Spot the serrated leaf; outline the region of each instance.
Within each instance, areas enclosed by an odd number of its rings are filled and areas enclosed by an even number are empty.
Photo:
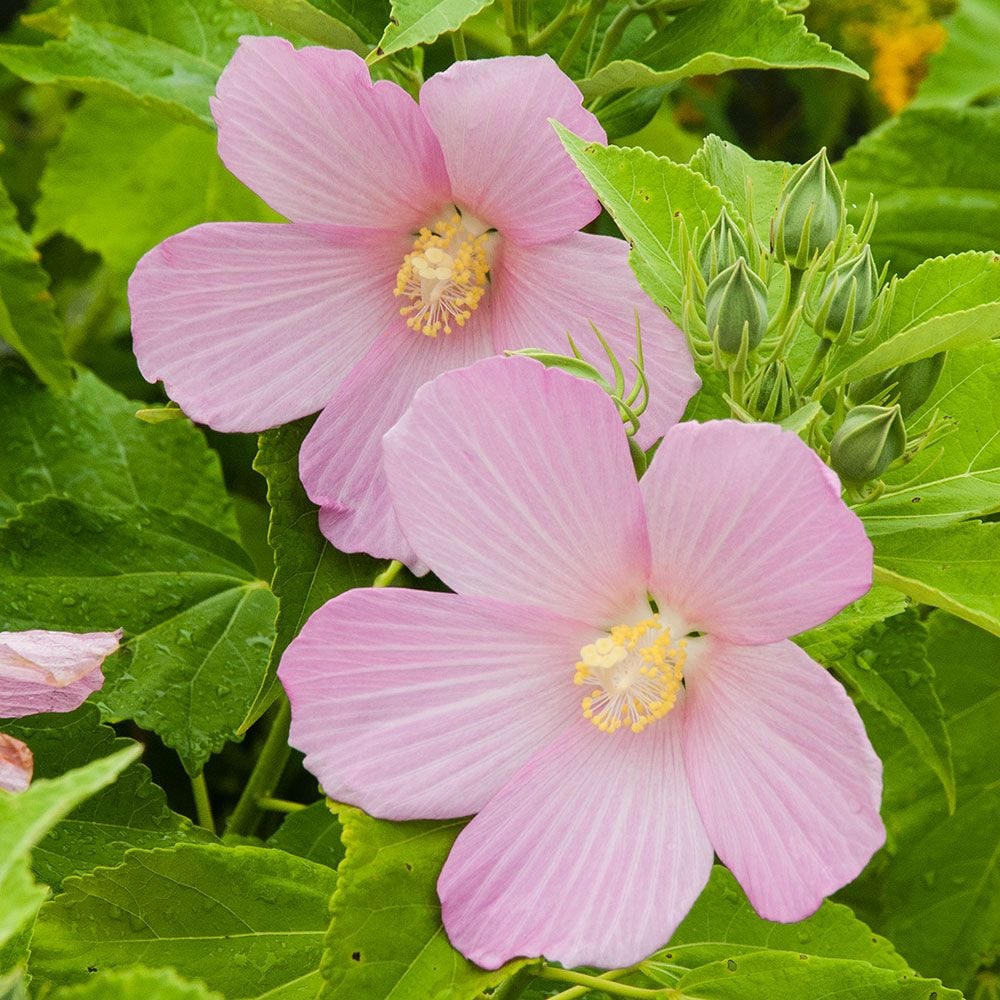
[[[64,877],[119,863],[128,849],[163,847],[182,841],[214,841],[212,834],[193,826],[190,820],[168,809],[165,793],[153,783],[147,766],[137,762],[128,767],[113,785],[94,794],[58,823],[34,848],[31,865],[37,878],[58,890]],[[130,740],[118,738],[110,727],[99,724],[99,714],[95,706],[86,703],[73,713],[39,715],[3,723],[2,730],[26,742],[34,755],[35,778],[52,778],[136,744]]]
[[[154,425],[137,420],[134,414],[141,404],[125,399],[90,373],[82,372],[68,395],[56,397],[13,366],[0,369],[0,424],[3,428],[3,442],[0,451],[0,519],[14,516],[18,504],[52,495],[67,496],[85,503],[158,506],[202,521],[235,538],[238,532],[216,453],[209,449],[200,431],[186,420],[175,420]]]
[[[0,342],[5,341],[24,357],[38,377],[56,390],[67,391],[72,384],[72,367],[66,352],[61,324],[56,314],[52,298],[48,290],[49,278],[39,262],[40,258],[29,236],[20,228],[15,207],[0,182]]]
[[[443,34],[457,29],[470,17],[478,13],[490,4],[492,0],[392,0],[390,21],[378,45],[378,55],[385,55],[418,45],[433,41]]]
[[[578,84],[587,98],[605,95],[621,89],[668,84],[690,76],[722,73],[736,69],[799,68],[829,68],[862,77],[868,76],[862,68],[808,31],[801,15],[787,13],[776,0],[707,0],[685,9],[625,59],[615,60]]]
[[[63,894],[42,908],[36,927],[30,969],[34,978],[59,985],[87,981],[90,967],[102,969],[136,963],[172,967],[183,976],[201,980],[231,1000],[265,997],[287,1000],[313,1000],[319,983],[318,968],[328,917],[328,904],[338,876],[331,869],[273,849],[244,846],[182,845],[170,850],[130,851],[119,867],[99,869],[89,875],[66,879]]]
[[[11,630],[37,627],[72,631],[126,629],[124,651],[105,663],[105,685],[95,699],[108,718],[132,718],[176,749],[189,773],[198,773],[208,756],[234,737],[260,685],[272,640],[276,602],[266,583],[254,577],[248,557],[235,542],[202,524],[165,511],[153,509],[96,509],[64,500],[50,499],[27,505],[0,533],[0,615]]]
[[[173,970],[168,968],[154,969],[132,967],[127,969],[106,971],[93,975],[85,985],[59,988],[50,995],[52,1000],[226,1000],[221,994],[210,990],[202,984],[183,979]]]
[[[996,251],[1000,221],[1000,180],[996,173],[995,151],[1000,143],[1000,108],[927,108],[907,110],[861,139],[837,166],[837,174],[849,184],[849,200],[862,212],[870,191],[879,201],[879,213],[871,244],[880,261],[890,260],[895,271],[907,272],[928,258],[971,250]]]
[[[338,818],[324,800],[287,815],[279,828],[267,841],[268,845],[317,863],[336,869],[343,859],[345,851],[342,841],[342,829]]]
[[[631,245],[630,263],[642,287],[655,302],[679,318],[683,283],[678,248],[681,219],[691,233],[697,225],[703,233],[715,220],[724,203],[721,193],[691,168],[636,148],[607,147],[584,141],[556,124],[564,146]]]
[[[237,5],[258,15],[263,19],[288,31],[292,31],[312,41],[328,47],[348,49],[364,56],[369,48],[356,31],[346,20],[306,0],[233,0]],[[325,4],[339,13],[339,4]],[[386,17],[388,17],[388,8],[386,4]],[[378,8],[377,2],[371,5]]]
[[[859,380],[902,364],[928,357],[939,352],[973,345],[1000,334],[1000,256],[993,253],[966,252],[955,256],[928,260],[898,281],[892,307],[880,328],[860,344],[848,346],[833,352],[825,378],[830,385]]]
[[[372,818],[352,807],[338,806],[347,854],[339,870],[338,886],[331,902],[332,923],[324,946],[322,1000],[408,1000],[411,996],[439,1000],[472,1000],[482,991],[492,988],[525,965],[525,960],[515,960],[493,972],[477,967],[451,947],[442,925],[435,886],[442,865],[464,821],[458,820],[396,823]]]

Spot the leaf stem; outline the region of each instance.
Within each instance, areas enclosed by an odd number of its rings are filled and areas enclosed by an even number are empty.
[[[577,7],[577,0],[567,0],[558,14],[545,27],[540,29],[529,41],[529,51],[534,54],[542,52],[550,41],[569,20],[576,16],[582,9]]]
[[[516,54],[526,54],[528,50],[528,40],[526,28],[526,5],[525,0],[502,0],[504,16],[505,31],[511,41],[512,51]]]
[[[626,29],[633,19],[643,11],[631,6],[625,6],[616,16],[606,31],[602,44],[593,62],[588,70],[588,76],[592,76],[609,62],[613,53],[620,43]]]
[[[203,771],[190,779],[195,805],[198,824],[212,833],[217,833],[205,777]]]
[[[307,806],[301,803],[268,797],[262,797],[257,800],[258,807],[263,810],[285,813],[291,813],[305,810]]]
[[[573,986],[554,995],[548,1000],[578,1000],[597,989],[603,990],[603,987],[577,986]],[[632,970],[618,969],[604,973],[596,978],[599,982],[613,982]]]
[[[535,973],[540,977],[573,984],[591,990],[600,990],[612,996],[620,996],[637,1000],[664,1000],[672,994],[669,989],[649,989],[618,983],[612,980],[570,970],[547,966],[543,966]],[[627,970],[615,970],[622,974]]]
[[[581,20],[558,62],[559,68],[568,75],[573,61],[587,36],[591,33],[600,15],[607,3],[607,0],[591,0]]]
[[[461,27],[451,33],[451,41],[456,61],[467,61],[468,55],[463,31]]]
[[[375,576],[372,585],[375,588],[387,587],[391,585],[394,580],[403,567],[403,563],[397,560],[393,560],[386,569]]]

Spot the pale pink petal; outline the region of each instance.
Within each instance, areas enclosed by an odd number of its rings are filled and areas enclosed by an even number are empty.
[[[398,320],[398,301],[394,296],[395,276],[408,249],[408,239],[383,232],[338,229],[334,227],[271,224],[215,223],[195,227],[164,241],[143,257],[128,283],[135,352],[143,375],[150,381],[162,380],[169,395],[195,420],[224,431],[259,431],[319,410],[381,331]]]
[[[34,769],[33,755],[26,744],[4,733],[0,733],[0,791],[19,793],[25,791],[30,784]]]
[[[378,557],[399,559],[426,573],[403,536],[391,504],[382,465],[382,436],[408,408],[418,387],[445,371],[465,366],[492,353],[489,331],[489,301],[482,303],[467,326],[451,334],[430,338],[407,328],[397,311],[391,330],[378,339],[331,399],[304,441],[300,456],[300,477],[311,498],[321,506],[320,527],[328,539],[343,552],[365,551]]]
[[[364,589],[348,591],[316,611],[282,657],[279,675],[293,705],[291,744],[306,753],[305,763],[330,797],[357,805],[374,815],[394,819],[456,817],[476,812],[525,761],[556,736],[580,710],[580,689],[573,684],[574,666],[582,646],[595,638],[591,627],[542,610],[485,599],[430,592]]]
[[[0,632],[0,717],[17,717],[44,712],[63,712],[73,710],[103,684],[102,665],[105,658],[117,650],[122,632],[71,633],[37,630],[21,632]]]
[[[647,512],[653,559],[650,588],[659,603],[680,615],[690,627],[738,643],[754,644],[782,639],[823,622],[868,591],[872,577],[872,548],[859,519],[842,503],[836,481],[815,453],[795,435],[768,424],[749,425],[727,420],[703,424],[683,423],[669,430],[641,484]]]
[[[576,233],[552,243],[534,247],[505,245],[501,264],[497,269],[492,291],[494,306],[494,341],[498,351],[534,347],[565,355],[571,351],[566,337],[569,333],[583,354],[613,383],[611,367],[591,324],[597,327],[618,358],[630,386],[636,382],[635,371],[627,360],[636,358],[636,322],[638,317],[644,352],[644,367],[650,387],[649,405],[641,418],[640,444],[647,448],[680,418],[690,397],[700,387],[685,336],[641,290],[628,264],[628,245],[620,239]]]
[[[409,412],[384,439],[385,464],[393,503],[404,533],[419,557],[455,591],[542,606],[601,626],[617,623],[645,600],[649,554],[641,502],[624,432],[614,406],[599,387],[526,358],[493,358],[439,378],[419,391]]]
[[[687,695],[683,745],[692,790],[715,850],[743,886],[760,916],[785,923],[801,920],[816,910],[823,898],[854,879],[886,838],[880,817],[881,765],[871,746],[855,706],[839,683],[790,641],[748,648],[706,638],[699,654],[692,649],[686,672]]]
[[[427,223],[450,198],[448,178],[438,141],[416,102],[392,81],[372,82],[364,61],[353,52],[316,47],[295,50],[288,41],[273,37],[245,37],[217,83],[217,97],[210,102],[219,131],[218,152],[228,168],[275,209],[293,221],[367,227],[386,227],[402,234]]]
[[[567,966],[628,967],[665,944],[700,892],[711,873],[712,850],[689,789],[683,765],[680,741],[682,703],[672,713],[638,734],[622,731],[608,735],[581,718],[517,773],[466,828],[455,843],[438,882],[444,924],[453,946],[479,965],[493,970],[514,956],[544,956]]]
[[[534,57],[516,56],[458,63],[427,81],[420,92],[420,105],[441,142],[456,201],[497,230],[506,239],[522,243],[543,243],[576,231],[596,217],[600,207],[596,197],[564,149],[548,119],[555,120],[586,140],[604,143],[607,136],[594,116],[582,108],[582,93],[548,56]]]

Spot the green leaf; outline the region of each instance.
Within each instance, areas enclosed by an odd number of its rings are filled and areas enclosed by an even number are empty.
[[[901,364],[927,357],[944,350],[951,350],[972,345],[1000,334],[1000,256],[992,253],[967,252],[951,257],[928,260],[897,282],[893,306],[881,327],[862,344],[848,346],[832,354],[826,377],[829,386],[859,380]]]
[[[973,102],[1000,95],[1000,76],[997,71],[996,39],[1000,37],[1000,8],[994,0],[961,0],[955,13],[943,22],[948,34],[943,49],[931,56],[929,72],[910,107],[941,106],[963,107]]]
[[[680,995],[701,1000],[743,1000],[747,997],[765,997],[769,1000],[826,1000],[834,996],[839,1000],[962,1000],[959,992],[942,986],[940,981],[920,978],[908,973],[878,968],[865,962],[812,957],[795,952],[758,952],[706,965],[685,974],[675,985]]]
[[[208,832],[194,827],[189,819],[169,810],[164,792],[152,782],[148,767],[138,762],[128,767],[114,784],[91,797],[60,821],[34,849],[32,865],[36,877],[58,890],[64,878],[100,867],[118,864],[128,849],[163,847],[182,841],[203,841],[215,839]],[[52,778],[136,744],[129,740],[116,737],[112,728],[100,724],[97,707],[86,703],[73,713],[39,715],[4,723],[1,729],[28,744],[34,756],[35,778]]]
[[[19,226],[15,207],[0,182],[0,341],[5,341],[25,358],[38,377],[55,389],[65,391],[72,385],[72,368],[65,349],[62,326],[56,314],[51,296],[48,290],[49,278],[39,262],[40,258],[29,237]]]
[[[35,978],[61,985],[87,981],[89,967],[106,968],[133,964],[138,960],[150,965],[172,967],[183,976],[201,980],[231,1000],[266,996],[283,1000],[314,1000],[319,983],[318,969],[328,917],[328,904],[338,876],[331,869],[273,849],[243,846],[182,845],[170,850],[130,851],[121,865],[65,880],[63,894],[42,908],[33,941],[30,971]]]
[[[445,859],[464,822],[460,820],[395,823],[372,818],[357,809],[339,806],[347,855],[339,870],[338,886],[331,902],[332,923],[324,946],[322,1000],[407,1000],[411,997],[446,997],[450,1000],[473,1000],[481,991],[490,989],[525,965],[525,960],[515,960],[493,972],[476,967],[450,946],[442,925],[435,885]]]
[[[908,425],[910,435],[925,430],[936,411],[955,420],[956,429],[939,444],[922,452],[909,465],[883,476],[890,493],[873,502],[856,507],[870,535],[921,527],[933,527],[1000,511],[1000,398],[995,390],[1000,383],[1000,343],[993,341],[950,353],[936,388],[924,407]]]
[[[801,15],[787,13],[776,0],[706,0],[684,10],[625,59],[614,61],[578,84],[587,98],[605,95],[621,89],[665,84],[696,75],[717,74],[737,69],[798,68],[828,68],[867,78],[863,69],[808,31]]]
[[[27,981],[21,969],[15,969],[8,974],[0,974],[0,1000],[28,1000]]]
[[[877,536],[873,539],[875,547],[875,581],[892,586],[913,599],[942,609],[1000,636],[1000,595],[995,584],[1000,576],[1000,524],[973,521],[932,529],[923,528]]]
[[[457,29],[470,17],[478,13],[490,4],[491,0],[392,0],[390,20],[377,49],[379,55],[385,55],[418,45],[433,41],[443,34]]]
[[[186,123],[213,128],[208,102],[221,71],[236,48],[240,34],[266,34],[258,18],[227,0],[186,0],[181,8],[172,0],[62,0],[56,6],[26,19],[31,26],[59,36],[39,46],[0,44],[0,64],[32,83],[58,83],[81,91],[126,99]]]
[[[995,151],[1000,143],[1000,109],[923,108],[905,111],[868,135],[850,149],[836,171],[849,185],[849,200],[863,210],[870,191],[879,201],[879,214],[871,245],[880,260],[890,259],[894,269],[903,273],[917,266],[926,258],[972,250],[997,250],[997,233],[1000,229],[1000,179],[996,170]]]
[[[226,1000],[221,994],[210,990],[202,984],[183,979],[171,968],[151,969],[134,966],[126,969],[103,971],[91,977],[85,985],[60,988],[51,994],[51,1000]]]
[[[105,663],[106,683],[96,699],[107,718],[132,718],[176,749],[190,774],[198,773],[207,757],[234,737],[261,683],[273,634],[276,602],[266,583],[253,577],[246,555],[234,541],[199,523],[165,511],[153,509],[98,510],[65,500],[49,499],[21,507],[21,514],[0,531],[0,613],[12,630],[31,627],[72,630],[110,630],[122,626],[126,633],[124,651]]]
[[[556,129],[566,149],[631,245],[630,262],[640,284],[655,302],[679,318],[683,282],[678,250],[681,219],[690,234],[697,225],[703,233],[715,220],[724,204],[721,192],[691,168],[636,148],[607,147],[596,143],[587,143],[556,124]]]
[[[187,419],[151,424],[136,419],[135,412],[142,404],[128,401],[88,372],[83,372],[67,396],[54,396],[12,365],[0,371],[0,424],[3,428],[4,447],[0,457],[0,519],[13,516],[18,504],[53,495],[67,496],[88,504],[157,506],[207,523],[233,537],[238,537],[232,506],[222,480],[218,457],[206,444],[202,434]]]
[[[291,813],[286,817],[277,832],[267,841],[268,845],[336,870],[343,858],[345,852],[341,837],[341,823],[329,807],[328,802],[324,800],[313,804],[302,810]]]
[[[258,15],[263,19],[287,31],[294,32],[312,41],[331,48],[348,49],[364,56],[371,46],[365,44],[356,27],[351,25],[338,3],[331,3],[316,5],[306,0],[233,0],[237,5]],[[385,17],[378,26],[378,31],[382,30],[388,18],[388,4],[385,4]],[[370,6],[377,8],[381,5],[377,2]],[[351,7],[357,7],[357,3],[350,3]],[[373,42],[372,37],[367,37],[368,42]],[[320,7],[334,8],[329,11]],[[363,36],[369,36],[366,30]]]
[[[139,758],[141,747],[131,746],[109,757],[103,758],[53,780],[42,779],[34,782],[28,790],[18,795],[0,794],[0,842],[4,845],[0,855],[0,897],[4,905],[0,908],[0,946],[20,932],[25,923],[31,920],[46,895],[46,889],[35,884],[28,871],[28,858],[31,851],[59,821],[88,797],[113,782],[118,774]]]
[[[35,240],[42,243],[58,231],[67,234],[87,249],[99,253],[124,280],[142,255],[160,241],[184,229],[206,221],[273,221],[280,218],[226,170],[217,154],[215,136],[202,129],[145,114],[128,105],[91,97],[72,113],[58,146],[49,155],[47,166],[40,183],[41,196],[36,206]]]
[[[861,698],[902,731],[921,759],[938,777],[944,790],[950,812],[954,811],[956,792],[950,740],[944,724],[944,712],[935,687],[935,672],[927,658],[927,630],[912,610],[873,628],[856,657],[845,657],[838,663],[837,672],[857,691]]]
[[[273,701],[278,663],[285,649],[314,611],[331,598],[353,587],[370,585],[382,563],[364,554],[346,554],[335,549],[319,531],[316,505],[310,502],[297,474],[299,449],[312,423],[311,417],[263,433],[259,439],[259,450],[253,467],[266,478],[268,503],[271,510],[268,540],[274,552],[275,568],[272,589],[278,600],[276,632],[266,674],[257,696],[241,727],[244,732]]]

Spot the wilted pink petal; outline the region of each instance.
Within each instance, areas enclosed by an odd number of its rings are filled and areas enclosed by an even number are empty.
[[[737,877],[757,912],[767,919],[789,922],[803,919],[817,909],[824,897],[854,879],[886,838],[879,814],[883,769],[868,740],[856,708],[840,684],[795,644],[787,641],[761,646],[739,646],[706,638],[704,651],[689,661],[683,751],[694,795],[716,852]]]
[[[30,784],[34,767],[33,756],[28,746],[22,742],[4,733],[0,733],[0,791],[15,793],[23,792]]]

